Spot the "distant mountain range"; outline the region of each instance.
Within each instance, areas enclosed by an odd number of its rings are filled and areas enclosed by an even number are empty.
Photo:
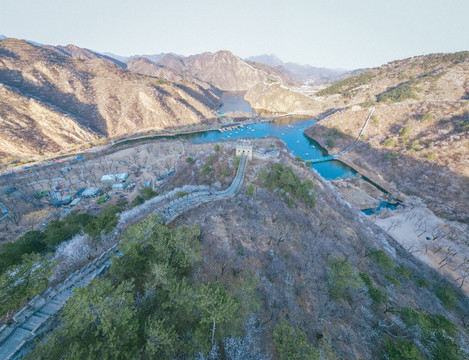
[[[271,54],[263,54],[256,56],[252,56],[245,59],[246,60],[265,64],[275,68],[285,73],[292,78],[300,82],[308,82],[316,85],[334,80],[341,75],[348,72],[348,70],[340,69],[334,69],[319,67],[314,67],[310,65],[304,65],[291,62],[285,63],[275,55]]]

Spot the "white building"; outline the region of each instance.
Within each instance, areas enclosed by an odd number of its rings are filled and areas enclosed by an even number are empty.
[[[103,175],[101,181],[104,182],[125,182],[129,175],[128,173],[120,173],[116,174],[109,174]]]
[[[252,151],[253,149],[252,144],[250,141],[246,140],[239,140],[236,147],[236,156],[246,155],[249,159],[252,159]]]
[[[86,198],[95,197],[101,194],[101,189],[100,189],[96,187],[92,187],[87,189],[82,193],[82,197]]]

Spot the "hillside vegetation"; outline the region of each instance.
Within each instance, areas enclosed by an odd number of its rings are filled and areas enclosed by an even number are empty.
[[[463,322],[468,310],[466,298],[427,267],[416,260],[360,212],[347,206],[332,190],[308,169],[283,154],[281,164],[253,161],[249,165],[245,183],[255,185],[256,191],[249,195],[242,191],[233,199],[202,206],[190,211],[169,228],[153,215],[128,229],[120,245],[121,255],[114,257],[108,275],[79,290],[63,310],[56,327],[39,342],[28,358],[95,357],[137,359],[339,359],[465,359],[464,345],[468,338]],[[314,196],[315,202],[309,204],[307,195]],[[291,204],[289,194],[298,200]]]

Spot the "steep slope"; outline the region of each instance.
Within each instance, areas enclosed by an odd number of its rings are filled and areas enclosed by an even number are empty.
[[[346,157],[353,165],[374,177],[379,176],[397,190],[423,198],[433,211],[444,217],[469,223],[469,133],[469,52],[451,54],[437,54],[412,58],[393,62],[337,83],[319,92],[325,95],[317,99],[336,99],[349,102],[347,108],[321,121],[320,126],[314,127],[312,136],[334,152],[346,147],[358,136],[368,111],[361,107],[376,106],[376,112],[362,140],[363,145],[357,147]]]
[[[176,84],[156,78],[131,73],[109,61],[98,57],[89,60],[75,59],[56,50],[35,46],[21,40],[5,39],[0,42],[0,83],[7,97],[2,99],[5,104],[0,121],[0,128],[4,134],[13,127],[10,119],[15,118],[19,122],[35,122],[24,138],[17,130],[19,138],[10,140],[8,149],[2,149],[2,155],[21,156],[41,154],[49,154],[68,149],[74,143],[86,142],[97,137],[108,136],[118,136],[145,130],[157,130],[185,124],[197,123],[215,116],[212,109],[216,109],[220,101],[215,89],[202,87],[193,83]],[[46,108],[55,114],[56,123],[61,116],[71,123],[64,125],[66,129],[80,129],[79,134],[61,135],[60,139],[56,139],[57,134],[51,133],[46,137],[39,129],[43,128],[44,112]],[[7,105],[16,102],[24,104],[13,112],[13,108]],[[36,106],[25,106],[27,100],[40,104]],[[67,144],[68,135],[74,140]],[[43,144],[36,149],[38,143]]]
[[[108,56],[97,53],[87,49],[81,48],[74,45],[70,44],[65,46],[57,45],[59,46],[41,45],[45,48],[58,52],[59,54],[68,56],[75,59],[85,60],[98,59],[104,60],[112,62],[121,67],[126,68],[124,63],[113,58]]]
[[[190,56],[184,59],[187,71],[194,76],[213,85],[222,90],[229,91],[245,91],[260,83],[268,81],[280,81],[281,79],[276,75],[272,75],[262,70],[257,69],[245,62],[228,51],[219,51],[215,53],[206,53]]]

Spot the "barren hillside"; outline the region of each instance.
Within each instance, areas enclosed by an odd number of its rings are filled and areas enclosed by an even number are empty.
[[[1,133],[5,138],[10,132],[7,148],[2,147],[0,155],[4,160],[8,156],[20,157],[36,155],[49,155],[103,136],[118,136],[144,130],[157,130],[180,125],[198,123],[215,116],[214,110],[219,106],[219,93],[212,87],[204,87],[188,82],[177,84],[154,77],[135,74],[127,71],[105,59],[95,58],[87,60],[46,48],[33,45],[21,40],[5,39],[0,42],[0,84],[3,92],[0,125]],[[60,126],[53,126],[54,130],[42,131],[54,123],[60,123]],[[48,124],[44,121],[46,114],[54,114],[47,118]],[[27,133],[19,129],[28,127]],[[22,106],[12,106],[16,101]],[[79,129],[76,133],[70,129]]]
[[[348,100],[350,105],[342,111],[328,117],[312,130],[312,136],[335,153],[354,141],[364,124],[368,111],[367,106],[376,106],[376,111],[359,146],[346,156],[354,166],[382,178],[396,189],[407,194],[420,196],[440,214],[456,220],[467,222],[469,210],[469,195],[467,191],[469,184],[469,87],[469,53],[439,54],[397,61],[340,82],[320,92],[327,98],[337,97]],[[373,174],[376,170],[380,175]]]

